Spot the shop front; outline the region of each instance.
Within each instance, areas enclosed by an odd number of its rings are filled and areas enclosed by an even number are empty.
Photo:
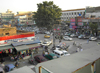
[[[23,59],[30,59],[28,58],[33,57],[34,53],[38,53],[39,46],[40,47],[42,47],[38,44],[32,44],[28,45],[23,45],[13,47],[15,48],[17,52],[16,59],[14,60]]]
[[[3,59],[12,55],[16,55],[16,51],[14,47],[11,45],[7,45],[5,46],[0,46],[0,61]]]

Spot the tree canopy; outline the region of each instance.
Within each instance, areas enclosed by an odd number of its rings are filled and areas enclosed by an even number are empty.
[[[89,26],[92,32],[93,35],[95,31],[96,32],[97,32],[98,24],[96,23],[90,23]]]
[[[50,2],[45,1],[42,3],[37,4],[38,9],[37,12],[35,12],[33,17],[35,21],[37,26],[40,27],[45,27],[49,30],[52,29],[53,25],[56,23],[58,23],[58,20],[62,20],[60,19],[61,13],[61,9],[57,6],[54,4],[53,5],[53,1],[48,1]]]

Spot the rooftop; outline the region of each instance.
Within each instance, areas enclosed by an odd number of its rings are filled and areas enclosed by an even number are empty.
[[[78,53],[73,54],[69,56],[63,57],[56,59],[41,63],[39,63],[36,67],[42,66],[47,69],[54,73],[71,73],[78,70],[79,69],[80,69],[85,66],[91,63],[99,58],[100,58],[100,46],[96,46],[96,47],[91,48]]]
[[[71,11],[76,11],[81,10],[85,10],[85,8],[79,8],[81,9],[76,9],[66,10],[62,10],[62,12]]]

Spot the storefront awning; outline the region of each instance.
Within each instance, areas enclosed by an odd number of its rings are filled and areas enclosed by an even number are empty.
[[[0,46],[0,51],[8,49],[10,49],[14,48],[14,47],[10,45],[5,45],[7,46]]]
[[[16,52],[20,51],[27,50],[30,48],[28,46],[24,45],[20,46],[15,46],[15,49],[18,51]]]
[[[24,45],[35,44],[40,43],[42,42],[38,39],[37,39],[33,41],[22,42],[12,43],[13,46],[16,47],[14,46]]]
[[[30,44],[32,45],[27,45],[29,48],[30,49],[41,47],[40,44]]]

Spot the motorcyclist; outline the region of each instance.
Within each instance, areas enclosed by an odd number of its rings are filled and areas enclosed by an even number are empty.
[[[19,63],[20,62],[16,61],[15,66],[18,67]]]

